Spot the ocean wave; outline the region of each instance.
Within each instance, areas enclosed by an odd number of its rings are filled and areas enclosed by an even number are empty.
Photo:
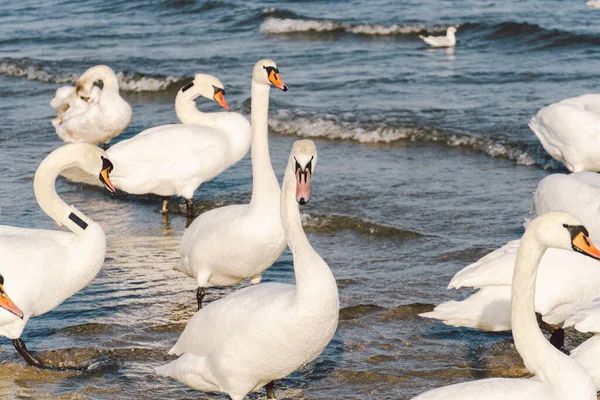
[[[406,239],[414,239],[424,236],[420,233],[374,222],[351,216],[331,214],[326,215],[322,215],[303,213],[301,218],[304,227],[309,230],[324,232],[334,232],[344,230],[351,230],[363,234],[384,237],[390,237]]]
[[[23,78],[34,81],[39,81],[47,83],[62,84],[67,84],[74,83],[80,75],[69,72],[57,72],[42,63],[28,59],[4,59],[0,61],[0,75]],[[156,92],[166,90],[186,79],[186,77],[178,76],[171,76],[151,75],[135,72],[131,73],[121,72],[115,72],[119,82],[119,86],[122,91],[133,92]]]
[[[514,161],[520,165],[538,165],[544,168],[553,168],[546,160],[531,154],[523,143],[512,143],[504,139],[474,136],[464,133],[457,133],[443,132],[434,128],[418,126],[398,127],[382,122],[373,122],[351,121],[344,120],[333,114],[316,114],[312,115],[298,110],[278,110],[269,120],[270,129],[278,134],[293,135],[309,138],[320,138],[332,140],[349,140],[361,143],[390,143],[404,141],[440,143],[450,147],[460,147],[478,150],[494,158],[506,158]]]
[[[322,20],[291,18],[268,17],[260,26],[261,32],[269,34],[287,34],[310,33],[343,33],[359,35],[372,36],[411,35],[429,32],[429,33],[444,32],[451,25],[436,25],[434,26],[422,24],[396,24],[392,25],[376,24],[358,24],[338,22],[327,20]]]
[[[475,23],[467,23],[462,25],[460,31],[470,40],[487,41],[508,41],[538,47],[542,49],[559,47],[563,46],[600,44],[600,36],[589,34],[576,33],[552,28],[547,28],[534,23],[511,21],[502,22],[493,24]]]

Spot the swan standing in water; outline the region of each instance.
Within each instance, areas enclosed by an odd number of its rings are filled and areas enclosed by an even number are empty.
[[[58,110],[58,116],[51,121],[60,139],[66,142],[83,142],[96,144],[104,143],[105,150],[108,147],[110,140],[122,133],[130,123],[132,118],[132,108],[119,94],[118,80],[114,72],[109,66],[99,65],[89,69],[77,79],[76,87],[66,86],[57,89],[55,97],[51,101],[51,106]],[[102,81],[102,89],[95,84]]]
[[[298,203],[305,204],[310,197],[310,180],[317,162],[317,153],[314,143],[308,139],[294,142],[285,173],[281,198],[281,217],[287,241],[293,255],[296,285],[273,283],[266,283],[245,288],[209,304],[197,312],[191,319],[176,344],[169,353],[181,355],[177,360],[156,368],[158,374],[171,377],[195,389],[207,391],[228,393],[232,400],[242,400],[246,394],[266,386],[268,399],[274,399],[273,381],[284,377],[317,357],[331,340],[337,327],[339,312],[339,302],[336,281],[329,267],[309,243],[303,230]]]
[[[98,177],[110,192],[115,193],[108,174],[113,167],[104,151],[91,144],[80,143],[65,145],[55,150],[44,159],[37,170],[34,180],[34,190],[36,198],[42,210],[59,225],[68,228],[71,232],[0,226],[0,253],[2,257],[0,268],[0,326],[0,335],[13,339],[13,345],[29,364],[39,368],[53,369],[35,358],[27,349],[20,337],[28,319],[48,312],[89,284],[99,272],[104,262],[106,242],[104,231],[100,226],[74,207],[63,202],[55,191],[55,180],[63,169],[77,167]],[[57,368],[62,371],[72,368]]]
[[[600,172],[600,94],[588,94],[577,97],[569,98],[542,108],[529,122],[529,127],[535,134],[548,154],[565,165],[571,172],[590,171]]]
[[[252,128],[252,145],[251,149],[253,180],[252,198],[249,204],[227,206],[211,210],[199,216],[185,232],[182,240],[180,264],[175,268],[198,281],[197,302],[200,309],[206,285],[231,286],[249,278],[253,284],[260,282],[262,272],[271,266],[281,255],[285,249],[286,243],[280,216],[280,188],[271,164],[268,143],[268,116],[270,84],[286,92],[287,88],[281,80],[276,64],[271,60],[266,59],[258,62],[253,69],[251,114]]]
[[[456,43],[456,38],[455,34],[458,30],[452,26],[447,29],[446,36],[428,36],[426,37],[419,34],[419,38],[429,45],[433,47],[454,47]]]
[[[456,384],[432,390],[414,398],[414,400],[485,399],[557,400],[561,399],[596,400],[596,389],[590,376],[581,365],[552,346],[545,338],[538,327],[534,307],[534,298],[537,269],[544,253],[548,247],[552,247],[575,251],[597,259],[600,258],[600,251],[590,242],[587,231],[576,218],[565,212],[551,212],[537,218],[530,222],[524,234],[519,247],[512,285],[512,300],[511,315],[514,343],[528,370],[535,374],[537,379],[518,379],[496,378]],[[563,275],[569,275],[568,265],[564,265],[565,270]],[[600,263],[596,261],[599,269]]]
[[[168,197],[175,195],[186,198],[187,214],[190,219],[193,215],[193,203],[192,198],[197,188],[203,183],[212,179],[237,162],[247,153],[251,138],[251,128],[247,119],[239,113],[224,112],[202,113],[195,106],[194,99],[199,96],[214,100],[226,109],[230,108],[224,100],[224,89],[222,83],[212,75],[198,74],[193,81],[181,88],[176,98],[177,114],[182,121],[192,123],[164,125],[148,129],[129,139],[120,142],[108,149],[107,153],[116,167],[112,179],[115,187],[128,193],[137,195],[153,193],[164,197],[162,211],[167,212]]]

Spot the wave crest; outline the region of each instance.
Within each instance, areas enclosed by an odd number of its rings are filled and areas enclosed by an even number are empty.
[[[261,32],[269,34],[319,33],[343,33],[374,36],[404,35],[428,32],[444,32],[451,25],[443,26],[439,25],[435,26],[429,26],[422,24],[396,24],[392,25],[376,24],[360,24],[344,23],[327,20],[319,20],[269,17],[261,24],[260,28]]]
[[[511,143],[505,140],[486,137],[473,136],[462,133],[448,133],[432,128],[418,126],[406,127],[395,127],[383,122],[375,122],[345,121],[332,114],[322,114],[312,115],[296,110],[279,110],[269,121],[270,128],[277,133],[289,135],[295,135],[308,138],[321,138],[333,140],[349,140],[361,143],[390,143],[398,141],[430,142],[444,144],[450,147],[460,147],[469,148],[481,151],[492,157],[510,159],[521,165],[531,165],[538,164],[528,153],[526,148],[520,143]],[[541,167],[548,167],[541,163]]]
[[[310,229],[322,232],[333,232],[345,230],[351,230],[363,234],[384,237],[391,237],[405,239],[414,239],[424,236],[417,232],[402,229],[366,220],[356,217],[332,214],[322,215],[303,213],[301,218],[303,225],[306,229]]]
[[[73,73],[66,73],[48,71],[46,66],[41,63],[26,59],[21,60],[9,59],[0,61],[0,74],[13,77],[24,78],[28,80],[44,82],[44,83],[65,84],[74,83],[80,75]],[[133,73],[117,72],[116,74],[119,84],[120,90],[131,92],[156,92],[169,89],[171,86],[181,82],[187,78],[180,76],[147,75],[135,72]]]

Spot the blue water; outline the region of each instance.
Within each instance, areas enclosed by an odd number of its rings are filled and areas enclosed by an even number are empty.
[[[55,113],[48,104],[58,86],[73,83],[79,74],[95,64],[107,64],[118,72],[122,94],[133,107],[133,122],[115,142],[148,128],[177,121],[173,104],[176,91],[197,73],[212,73],[225,84],[229,104],[236,111],[249,114],[250,74],[256,60],[273,57],[290,92],[271,92],[271,152],[275,170],[281,175],[292,141],[302,136],[316,139],[320,163],[314,178],[314,195],[304,210],[310,240],[331,267],[339,282],[341,306],[347,311],[334,340],[320,359],[279,384],[280,398],[341,399],[407,399],[425,389],[476,377],[515,374],[512,364],[519,362],[505,334],[489,335],[447,327],[415,317],[422,308],[463,294],[444,290],[449,279],[458,269],[520,234],[532,192],[541,178],[564,168],[547,156],[526,123],[539,108],[564,98],[597,91],[600,62],[600,10],[589,9],[582,1],[331,1],[240,2],[224,1],[89,1],[80,3],[49,0],[0,3],[0,212],[0,224],[53,229],[53,223],[38,207],[32,194],[32,177],[43,156],[61,144],[50,123]],[[59,194],[100,223],[107,231],[108,247],[105,268],[90,286],[52,312],[29,322],[24,338],[48,360],[82,362],[102,356],[113,360],[115,367],[95,376],[40,373],[25,367],[6,339],[0,353],[1,394],[9,399],[21,396],[70,399],[197,398],[199,394],[173,381],[154,377],[151,367],[169,359],[166,353],[193,312],[193,282],[171,270],[185,225],[183,209],[164,220],[158,212],[159,200],[151,196],[111,196],[91,188],[60,181]],[[199,210],[248,200],[251,186],[250,161],[248,157],[195,193]],[[417,38],[418,34],[441,34],[451,25],[458,28],[456,49],[429,49]],[[265,275],[265,280],[292,282],[291,257],[288,252]],[[236,288],[227,288],[208,296],[212,301]],[[201,109],[216,110],[218,106],[198,101]]]

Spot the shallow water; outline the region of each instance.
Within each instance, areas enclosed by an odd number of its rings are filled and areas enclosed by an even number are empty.
[[[310,241],[335,272],[342,310],[339,330],[321,357],[276,385],[279,398],[308,399],[408,399],[426,389],[481,377],[526,375],[507,333],[484,334],[474,330],[453,328],[416,316],[441,301],[468,295],[445,289],[450,278],[460,268],[521,234],[533,191],[541,178],[562,167],[547,156],[526,124],[540,107],[563,98],[595,91],[599,66],[600,10],[589,9],[581,2],[405,1],[297,2],[160,1],[150,5],[140,1],[92,1],[76,6],[63,0],[9,2],[0,6],[0,184],[0,224],[56,229],[53,222],[37,207],[32,190],[33,173],[44,156],[61,144],[50,123],[54,113],[48,104],[58,86],[73,82],[81,71],[101,62],[119,72],[123,94],[134,109],[134,121],[118,141],[150,127],[175,122],[174,93],[197,72],[215,73],[224,83],[231,108],[248,114],[251,66],[262,57],[273,57],[290,92],[271,92],[270,145],[274,167],[280,178],[292,143],[299,137],[314,137],[320,154],[310,202],[302,210]],[[166,354],[194,311],[194,282],[173,270],[185,224],[184,206],[174,201],[168,219],[160,215],[157,196],[109,196],[105,191],[58,180],[59,194],[102,225],[107,234],[107,258],[103,269],[91,285],[48,314],[30,321],[22,338],[48,362],[76,365],[100,359],[102,368],[91,374],[49,373],[27,368],[5,338],[0,349],[0,397],[48,399],[164,399],[227,398],[196,392],[172,380],[155,377],[152,367],[172,358]],[[251,187],[250,161],[248,157],[196,192],[196,212],[249,200]],[[441,33],[450,25],[458,26],[458,48],[429,50],[415,37],[420,33]],[[290,255],[288,251],[264,276],[265,281],[294,282]],[[212,301],[238,288],[209,289],[207,300]],[[216,110],[216,105],[198,102],[201,109]]]

